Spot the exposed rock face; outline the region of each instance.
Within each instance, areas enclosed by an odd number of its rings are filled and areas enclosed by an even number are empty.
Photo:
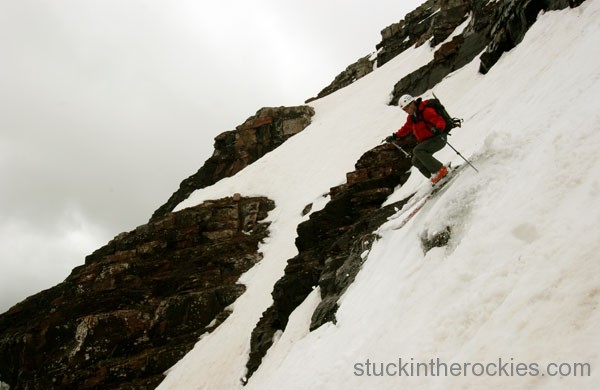
[[[387,27],[381,31],[382,41],[375,47],[379,50],[377,57],[377,66],[382,66],[390,60],[414,45],[421,44],[433,36],[432,21],[432,17],[440,8],[440,0],[427,0],[420,6],[413,11],[407,14],[404,19]]]
[[[417,96],[432,88],[450,73],[471,62],[477,55],[481,54],[479,72],[485,74],[496,63],[502,54],[516,46],[522,39],[541,11],[562,9],[579,5],[584,1],[552,0],[528,0],[524,1],[510,0],[491,2],[484,0],[453,0],[444,2],[431,0],[424,4],[425,9],[419,12],[414,11],[413,17],[419,17],[421,25],[429,17],[427,11],[432,7],[439,6],[440,11],[431,18],[431,29],[423,33],[420,38],[411,38],[407,42],[415,40],[419,42],[430,39],[430,45],[435,46],[444,41],[452,31],[470,16],[469,24],[462,33],[456,36],[450,41],[443,44],[437,49],[431,62],[403,78],[394,86],[393,95],[390,104],[396,104],[400,96],[407,93]],[[411,28],[405,22],[391,38],[382,40],[383,52],[399,54],[400,49],[404,50],[410,46],[396,44],[399,40],[408,35]],[[388,60],[387,56],[379,55],[378,63]]]
[[[381,31],[382,40],[376,47],[378,51],[376,60],[370,60],[365,57],[349,67],[343,72],[327,87],[318,94],[317,99],[325,96],[352,83],[372,70],[374,61],[378,67],[383,65],[409,48],[427,43],[432,47],[438,47],[431,62],[403,78],[394,86],[393,95],[390,104],[396,104],[401,95],[407,93],[420,95],[437,84],[447,75],[472,61],[477,55],[481,55],[479,72],[485,74],[496,63],[503,53],[515,47],[522,39],[541,11],[557,10],[580,5],[585,0],[500,0],[496,1],[480,0],[427,0],[420,6],[406,15],[404,19],[387,27]],[[471,17],[465,30],[448,42],[443,43],[457,27]],[[316,99],[311,97],[307,102]]]
[[[434,46],[441,42],[452,33],[455,27],[464,21],[466,17],[466,6],[464,0],[454,0],[443,2],[439,0],[427,0],[424,4],[406,15],[404,19],[381,30],[382,40],[376,47],[378,51],[377,56],[367,55],[348,67],[334,79],[332,83],[321,91],[316,97],[308,99],[306,102],[321,98],[349,85],[373,71],[375,64],[379,67],[407,49],[415,45],[420,45],[433,37]]]
[[[387,27],[381,31],[382,40],[376,47],[378,51],[376,58],[372,59],[368,56],[362,58],[356,63],[349,66],[346,70],[336,77],[332,83],[318,94],[316,98],[310,98],[307,102],[323,97],[349,85],[373,70],[375,61],[378,66],[382,66],[396,56],[412,46],[419,46],[430,40],[430,44],[434,46],[443,41],[453,32],[456,27],[466,20],[470,7],[467,0],[427,0],[415,10],[407,14],[403,20]]]
[[[314,114],[312,107],[296,107],[264,108],[237,128],[216,137],[214,154],[198,172],[182,182],[180,188],[153,216],[150,223],[117,237],[94,253],[61,284],[27,299],[0,316],[0,381],[9,383],[12,389],[92,388],[133,389],[154,388],[162,379],[162,373],[192,348],[200,335],[217,327],[228,315],[226,308],[243,293],[245,287],[236,283],[240,275],[259,261],[258,244],[267,234],[268,225],[260,222],[275,205],[266,198],[245,198],[237,194],[231,198],[214,201],[175,213],[169,213],[194,191],[240,171],[306,127]],[[312,316],[311,330],[335,318],[338,300],[360,270],[364,254],[376,238],[372,233],[401,203],[381,208],[381,204],[397,186],[406,180],[410,162],[392,147],[382,146],[367,152],[357,163],[355,171],[347,174],[347,183],[331,189],[331,202],[298,227],[298,255],[288,261],[284,276],[274,285],[272,306],[266,310],[252,334],[248,376],[255,371],[272,343],[275,331],[285,329],[290,314],[316,286],[320,287],[322,300]],[[383,30],[377,61],[378,67],[410,47],[427,43],[437,48],[430,63],[401,79],[394,88],[392,104],[404,93],[421,94],[441,81],[445,76],[481,55],[480,72],[486,73],[505,52],[520,42],[540,11],[578,6],[584,0],[428,0],[403,20]],[[321,97],[347,85],[373,70],[373,59],[364,57],[341,73],[331,85],[320,92]],[[422,237],[423,250],[447,244],[451,230]],[[453,30],[470,17],[468,27],[460,34],[442,44]]]
[[[331,84],[318,93],[317,97],[314,97],[307,100],[306,103],[321,98],[330,94],[353,83],[355,81],[372,72],[374,68],[374,61],[369,55],[359,59],[356,63],[352,64],[337,76]]]
[[[347,174],[347,184],[331,189],[332,200],[323,210],[312,215],[309,220],[299,226],[296,244],[300,254],[288,261],[284,276],[277,282],[272,293],[274,302],[264,313],[252,334],[250,358],[247,365],[249,377],[258,368],[263,357],[272,344],[275,331],[285,330],[290,314],[308,295],[317,284],[321,287],[322,300],[312,316],[311,330],[329,321],[334,321],[338,298],[352,282],[362,263],[361,253],[369,249],[375,238],[372,233],[392,212],[391,207],[379,208],[396,185],[402,182],[402,174],[411,164],[399,156],[384,163],[380,160],[370,158],[378,149],[366,153],[357,164],[357,171]],[[500,57],[502,53],[517,45],[522,39],[527,30],[535,21],[540,11],[579,5],[583,1],[551,0],[506,1],[470,0],[428,0],[398,23],[390,26],[382,31],[382,41],[378,46],[377,66],[380,66],[410,47],[428,42],[433,48],[439,45],[431,62],[400,80],[394,87],[391,104],[395,104],[403,93],[419,95],[439,83],[445,76],[467,64],[485,50],[481,58],[481,72],[485,73]],[[436,236],[423,238],[423,250],[445,245],[450,237],[450,230]],[[443,44],[457,27],[470,17],[470,21],[462,32]],[[337,88],[334,82],[325,91],[332,93]],[[337,89],[347,85],[340,82]]]
[[[173,213],[116,238],[86,258],[86,264],[79,267],[62,283],[27,299],[0,316],[0,380],[11,385],[11,389],[89,389],[93,388],[118,389],[153,389],[163,378],[163,373],[192,348],[200,335],[216,327],[230,314],[224,309],[245,291],[244,285],[237,284],[238,277],[261,259],[257,244],[267,235],[268,224],[260,222],[275,205],[267,198],[225,198]]]
[[[449,225],[443,230],[430,234],[428,232],[424,232],[421,236],[421,245],[424,252],[426,253],[433,248],[438,247],[443,247],[447,245],[450,240],[452,236],[452,229]]]
[[[484,50],[488,42],[487,36],[494,11],[496,6],[494,2],[475,2],[459,0],[441,2],[439,12],[432,19],[431,29],[420,40],[429,40],[429,44],[433,46],[439,45],[431,62],[401,79],[394,87],[391,104],[396,104],[401,95],[407,93],[417,96],[436,85],[447,75],[472,61],[476,56]],[[457,27],[470,17],[471,18],[468,25],[463,32],[449,41],[442,44]]]
[[[539,13],[543,11],[563,9],[569,7],[575,7],[581,4],[585,0],[531,0],[519,1],[513,0],[503,2],[495,11],[494,24],[491,30],[489,46],[480,58],[480,72],[484,74],[497,62],[503,53],[510,50],[520,43],[527,31],[535,22]]]
[[[382,145],[371,150],[364,154],[355,166],[356,170],[347,174],[347,183],[330,189],[331,200],[324,209],[311,215],[310,219],[298,226],[298,235],[296,242],[299,254],[288,261],[284,275],[275,285],[272,294],[274,301],[273,305],[265,311],[252,334],[250,358],[247,365],[249,377],[258,368],[263,357],[272,344],[273,336],[277,330],[285,330],[290,314],[305,299],[315,286],[320,285],[323,300],[316,310],[312,320],[311,330],[328,321],[334,320],[338,299],[352,281],[359,270],[362,263],[361,253],[370,247],[374,239],[372,232],[392,214],[397,203],[381,209],[381,205],[393,191],[395,187],[406,180],[411,163],[391,145]]]
[[[196,173],[183,181],[177,191],[152,215],[151,222],[174,210],[177,205],[186,199],[196,190],[209,186],[226,177],[232,176],[267,153],[275,149],[292,136],[303,130],[309,125],[314,114],[314,108],[307,106],[263,108],[234,130],[222,133],[215,138],[214,153]]]

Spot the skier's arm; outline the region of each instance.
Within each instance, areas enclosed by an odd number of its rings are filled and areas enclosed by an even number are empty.
[[[395,132],[396,137],[401,138],[406,136],[412,132],[413,129],[413,125],[410,120],[411,119],[407,119],[406,123],[399,129]]]

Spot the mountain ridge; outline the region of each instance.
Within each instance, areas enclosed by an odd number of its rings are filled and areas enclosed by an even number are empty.
[[[365,206],[364,211],[368,216],[374,209],[378,209],[387,198],[392,194],[395,187],[409,179],[406,172],[409,167],[408,162],[404,160],[388,146],[380,146],[365,153],[364,150],[356,155],[363,157],[355,160],[354,171],[348,170],[344,181],[333,187],[329,186],[329,190],[327,194],[321,194],[322,199],[318,199],[314,196],[315,203],[328,201],[326,204],[316,207],[305,216],[306,221],[298,225],[299,237],[305,235],[302,231],[307,231],[321,228],[323,219],[329,218],[330,222],[334,223],[332,231],[328,234],[326,228],[321,229],[330,236],[335,233],[341,219],[347,218],[351,225],[355,221],[349,217],[352,213],[345,215],[345,212],[356,206]],[[0,380],[12,384],[18,388],[30,382],[30,386],[35,386],[35,383],[43,383],[46,388],[57,385],[52,381],[59,377],[56,370],[49,370],[45,378],[43,372],[36,372],[36,365],[44,364],[44,360],[48,358],[48,352],[43,349],[48,346],[46,342],[37,343],[42,335],[49,334],[41,328],[28,330],[17,335],[10,327],[15,318],[10,315],[18,315],[19,312],[24,313],[32,313],[36,310],[40,310],[40,314],[48,313],[47,310],[56,309],[56,299],[63,300],[68,299],[66,294],[63,298],[55,297],[50,302],[55,302],[46,307],[42,304],[39,305],[34,303],[36,299],[40,299],[39,294],[37,298],[29,299],[13,308],[7,313],[0,317],[0,321],[4,322],[4,326],[0,326],[2,337],[0,340],[0,356],[2,359],[0,366]],[[344,237],[340,234],[340,239],[344,241],[343,245],[333,242],[338,247],[343,247],[350,252],[346,253],[351,261],[347,263],[333,257],[329,259],[321,257],[329,252],[325,251],[309,262],[320,264],[316,267],[316,271],[312,278],[308,278],[306,281],[308,288],[301,295],[303,299],[297,299],[299,305],[306,298],[307,294],[311,294],[315,282],[320,285],[319,290],[323,296],[333,291],[332,297],[327,301],[330,307],[322,311],[321,319],[316,319],[315,324],[323,324],[333,320],[331,309],[336,307],[339,297],[347,286],[337,280],[338,272],[344,272],[350,270],[359,270],[354,263],[358,260],[356,248],[354,244],[361,242],[364,234],[373,234],[374,226],[367,223],[366,230],[356,233],[349,229],[350,237]],[[193,227],[197,220],[196,212],[185,208],[191,202],[195,202],[195,200],[190,198],[187,203],[175,202],[178,209],[175,213],[168,213],[152,222],[156,225],[156,223],[169,224],[164,222],[184,216],[189,215],[190,221],[189,229],[182,229],[180,225],[177,229],[164,230],[158,235],[163,238],[178,236],[178,240],[188,241],[197,239],[198,234],[209,237],[210,240],[216,240],[227,239],[232,234],[227,227],[232,220],[227,219],[217,223],[216,220],[210,223],[217,224],[214,228],[219,232],[212,235],[207,233],[211,231],[206,225],[199,224]],[[123,386],[133,386],[133,388],[143,388],[150,385],[140,383],[134,386],[135,380],[141,379],[146,375],[152,374],[153,378],[153,386],[157,384],[165,367],[164,365],[153,368],[154,372],[147,372],[148,368],[142,371],[141,366],[132,365],[137,369],[126,371],[127,364],[133,364],[135,359],[128,363],[122,366],[123,371],[118,372],[119,368],[110,367],[111,361],[110,356],[104,363],[100,363],[104,370],[99,370],[100,375],[96,379],[92,376],[88,376],[86,380],[79,378],[80,382],[74,382],[86,387],[90,387],[97,384],[110,383],[118,389],[118,378],[121,377]],[[277,218],[276,214],[266,214],[267,209],[282,207],[280,196],[273,205],[272,200],[262,199],[260,200],[239,195],[233,195],[235,191],[231,191],[234,185],[234,181],[223,178],[219,183],[223,192],[232,197],[224,201],[227,205],[224,209],[239,208],[238,204],[245,204],[245,202],[257,202],[262,205],[257,208],[263,211],[260,212],[261,218],[254,217],[250,218],[255,221],[264,220],[268,223],[271,220]],[[149,238],[147,227],[141,226],[134,232],[116,237],[112,245],[116,243],[128,241],[128,237],[132,237],[132,234],[140,237],[141,241],[135,241],[136,248],[136,254],[146,256],[162,246],[162,244],[155,243],[155,239],[146,240]],[[75,322],[73,322],[63,331],[58,331],[60,322],[56,322],[56,332],[63,332],[64,340],[79,340],[84,339],[84,329],[93,329],[93,326],[87,326],[86,316],[81,313],[75,315]],[[133,318],[120,306],[124,303],[112,303],[104,309],[109,309],[108,311],[117,314],[112,317],[107,317],[97,316],[97,323],[102,323],[102,321],[113,321],[121,318],[119,326],[126,328],[123,324],[129,322],[133,322]],[[98,270],[94,277],[100,282],[111,280],[113,274],[119,274],[130,279],[133,275],[130,268],[121,266],[126,263],[119,260],[117,266],[111,271]],[[263,235],[267,232],[261,227],[262,234],[253,238],[256,246],[250,253],[241,256],[242,261],[247,255],[255,259],[251,262],[261,265],[262,260],[257,260],[257,256],[260,252],[264,242],[270,239]],[[116,253],[106,249],[102,249],[94,255],[90,257],[89,264],[86,260],[86,266],[74,270],[73,276],[84,271],[85,267],[93,266],[96,261],[91,261],[95,258],[100,258],[104,251],[111,252],[113,256]],[[33,353],[26,358],[31,359],[27,361],[23,360],[16,364],[14,362],[15,351],[21,348]],[[325,217],[331,210],[336,208],[336,198],[343,198],[351,206],[345,205],[340,207],[336,217]],[[243,232],[248,232],[245,222],[237,222],[235,229],[234,237],[242,237],[247,235]],[[344,101],[344,97],[331,95],[327,103],[330,109],[335,104],[342,104]],[[251,168],[254,170],[258,170],[263,160],[257,159],[256,161],[248,165],[244,170]],[[266,340],[273,340],[278,330],[282,331],[286,324],[279,324]],[[102,376],[102,372],[108,373],[112,370],[116,370],[116,374],[109,380],[115,380],[115,382],[103,382],[103,380],[108,380],[110,376]],[[97,348],[102,347],[104,342],[102,338],[99,338],[96,345],[89,345],[89,350],[93,351]],[[281,297],[275,299],[275,304],[280,299],[286,300],[286,290],[282,290],[274,295]],[[173,356],[181,357],[185,350],[190,348],[190,342],[187,347],[173,352]],[[175,315],[175,320],[182,324],[189,324],[190,317],[186,315],[184,309],[183,317],[185,320],[177,320]],[[237,382],[245,375],[234,371],[232,381]],[[309,234],[308,244],[316,240],[320,240],[319,235]],[[301,250],[307,248],[307,244],[300,239],[297,243],[297,247]],[[314,102],[317,109],[317,113],[322,110],[326,103]],[[166,259],[173,257],[173,252],[163,252],[160,256]],[[295,139],[295,135],[285,140],[286,143],[297,143],[301,141]],[[269,152],[269,155],[280,155],[284,153],[276,148]],[[201,208],[209,207],[211,202],[216,202],[207,198],[206,203],[201,203]],[[257,127],[250,126],[249,128],[255,128],[266,125],[270,125],[270,123],[263,123],[259,121],[254,123]],[[397,111],[392,111],[390,107],[388,116],[391,118],[398,115]],[[309,114],[311,122],[317,122],[321,120],[319,116],[314,117]],[[123,256],[122,260],[128,259],[126,249],[118,256]],[[142,336],[136,333],[129,342],[133,342]],[[77,351],[76,348],[69,351],[75,351],[73,356],[78,356],[79,351],[83,351],[80,347]],[[167,242],[162,249],[171,250],[172,246]],[[226,320],[227,317],[222,316],[213,326]],[[241,308],[233,302],[233,304],[233,313]],[[382,104],[388,104],[393,101],[393,95],[390,95],[390,101],[380,102]],[[383,214],[392,212],[394,206],[387,208],[387,211],[383,211]],[[283,260],[294,259],[294,255],[287,257],[282,254]],[[233,301],[230,299],[226,299],[223,306],[227,306]],[[193,268],[186,266],[181,270],[190,272]],[[118,345],[119,340],[114,340],[107,345]],[[60,370],[67,371],[73,368],[67,365]],[[289,314],[297,305],[284,310]],[[374,137],[370,136],[369,140],[366,144],[372,144]],[[404,199],[398,199],[397,207],[401,207],[401,203]],[[529,236],[530,229],[525,228],[521,230],[527,231],[525,236]],[[336,285],[342,289],[327,290]],[[21,320],[29,319],[34,314],[29,314]],[[344,141],[340,139],[340,148],[344,147]],[[157,341],[151,339],[144,342],[155,343]],[[192,333],[192,339],[198,336],[198,333]],[[303,115],[311,110],[302,109]],[[386,90],[391,91],[394,86],[388,86]],[[237,247],[235,243],[229,243],[233,248]],[[173,322],[172,327],[176,329],[178,325]],[[112,288],[112,284],[108,283],[106,288]],[[234,217],[228,213],[225,213],[230,218]],[[379,224],[386,218],[381,217]],[[146,298],[144,298],[138,301],[143,303]],[[311,132],[310,127],[305,130],[301,130]],[[239,291],[233,295],[241,296],[237,294],[243,292]],[[423,51],[423,56],[430,54]],[[275,280],[278,280],[279,275],[275,275]],[[246,214],[238,212],[238,216]],[[373,238],[369,238],[369,242],[373,242]],[[135,287],[135,283],[131,283],[131,287]],[[144,326],[140,327],[143,334]],[[302,282],[302,277],[296,280]],[[220,327],[216,327],[215,330],[219,331]],[[259,114],[259,117],[251,120],[261,119]],[[243,217],[238,220],[243,221],[245,217]],[[194,274],[189,276],[194,279]],[[189,307],[194,307],[191,302]],[[327,200],[322,196],[328,196]],[[304,118],[301,122],[306,123]],[[73,378],[77,375],[72,373]],[[388,71],[382,67],[381,70]],[[295,211],[299,214],[301,210]],[[358,235],[358,237],[351,237],[354,235]],[[133,330],[137,327],[131,326]],[[501,4],[508,4],[507,1]],[[215,258],[222,258],[220,255]],[[202,333],[202,330],[195,331]],[[419,62],[415,59],[415,64]],[[456,135],[460,139],[461,135]],[[285,182],[280,185],[285,186]],[[256,184],[254,188],[259,188]],[[296,231],[296,226],[294,226],[294,231]],[[248,384],[252,384],[252,379]],[[407,146],[412,145],[408,142]],[[291,265],[295,264],[292,260]],[[304,275],[301,271],[300,276]],[[251,337],[248,333],[247,338]],[[514,1],[510,4],[516,4]],[[527,5],[532,2],[526,2]],[[304,129],[304,123],[301,127]],[[294,218],[300,218],[295,215]],[[226,267],[227,263],[222,265]],[[362,85],[366,85],[363,81]],[[292,132],[296,134],[300,132]],[[312,223],[312,227],[308,228]],[[161,306],[159,303],[157,308]],[[165,386],[169,386],[168,382]],[[237,171],[240,173],[244,171]],[[288,274],[286,271],[284,275]]]

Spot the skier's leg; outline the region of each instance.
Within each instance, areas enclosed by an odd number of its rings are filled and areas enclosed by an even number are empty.
[[[413,164],[422,172],[420,166],[427,170],[430,175],[438,172],[443,165],[442,163],[433,157],[433,153],[434,153],[442,149],[446,143],[444,137],[433,137],[417,145],[413,150]],[[417,165],[414,161],[418,161]]]
[[[413,155],[411,161],[412,161],[412,165],[416,167],[425,177],[430,178],[431,174],[429,170],[425,167],[417,157],[417,155],[415,152],[416,147],[414,150],[413,148]]]

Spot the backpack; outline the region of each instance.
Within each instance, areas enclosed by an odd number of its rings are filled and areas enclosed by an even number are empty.
[[[425,108],[430,107],[434,109],[438,115],[442,117],[446,124],[446,128],[443,133],[449,133],[452,128],[461,127],[463,120],[458,118],[451,117],[448,113],[443,105],[434,93],[434,98],[429,99],[424,101],[426,105]],[[420,119],[422,120],[430,125],[432,124],[426,121],[421,112]]]

